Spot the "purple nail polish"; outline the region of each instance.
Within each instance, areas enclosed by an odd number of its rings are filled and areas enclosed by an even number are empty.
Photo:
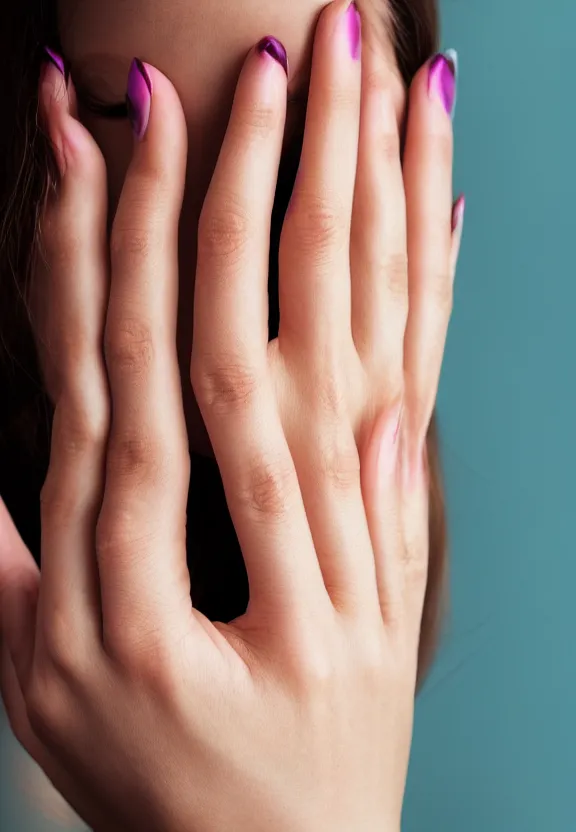
[[[351,2],[345,13],[345,18],[350,46],[351,53],[353,60],[359,60],[361,51],[361,18],[355,2]]]
[[[139,141],[144,137],[148,124],[151,106],[152,88],[151,80],[144,65],[139,59],[135,58],[132,63],[129,72],[126,99],[128,114],[135,136]]]
[[[264,37],[258,44],[256,48],[259,53],[267,53],[282,66],[288,76],[288,61],[286,49],[279,40],[271,36]]]
[[[455,202],[453,206],[452,215],[452,233],[460,226],[462,226],[464,217],[465,207],[465,195],[461,194]]]
[[[448,115],[452,118],[456,95],[456,65],[454,60],[451,55],[449,57],[441,53],[435,56],[432,60],[429,67],[428,88],[429,93],[437,95],[440,99]]]
[[[66,83],[68,82],[69,74],[69,69],[64,60],[60,55],[49,47],[45,46],[44,51],[46,57],[61,73],[64,77]]]

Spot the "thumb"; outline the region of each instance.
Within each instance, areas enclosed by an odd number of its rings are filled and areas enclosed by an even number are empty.
[[[0,599],[7,584],[22,579],[26,581],[28,587],[31,583],[35,589],[39,581],[40,572],[33,557],[21,537],[3,500],[0,495]]]
[[[40,572],[30,552],[23,541],[2,498],[0,496],[0,645],[5,639],[10,652],[18,650],[22,640],[22,629],[24,625],[20,612],[24,602],[35,600],[39,587]],[[25,602],[24,607],[31,608],[31,604]]]

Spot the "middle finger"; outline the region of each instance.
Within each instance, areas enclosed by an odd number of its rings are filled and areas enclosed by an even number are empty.
[[[115,640],[132,632],[143,636],[143,626],[158,628],[158,597],[162,602],[164,614],[178,615],[184,600],[189,605],[189,580],[185,556],[185,516],[189,474],[189,457],[176,348],[176,322],[178,283],[178,225],[183,195],[187,150],[187,133],[183,110],[175,90],[166,77],[151,67],[134,60],[129,74],[128,97],[136,144],[111,232],[111,285],[104,346],[112,400],[112,419],[108,449],[104,498],[97,529],[96,542],[101,581],[104,628]]]
[[[304,138],[299,168],[283,227],[279,253],[279,298],[281,313],[279,340],[304,356],[341,355],[341,345],[351,340],[351,297],[349,253],[353,195],[357,164],[361,82],[361,24],[356,5],[348,0],[338,0],[321,15],[316,32]],[[316,48],[320,41],[326,48]]]

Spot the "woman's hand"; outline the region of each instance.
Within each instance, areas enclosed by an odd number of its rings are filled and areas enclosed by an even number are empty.
[[[356,13],[338,0],[323,12],[317,29],[302,161],[280,243],[280,336],[268,344],[267,278],[270,220],[285,119],[286,73],[268,53],[252,50],[241,73],[228,130],[199,223],[191,380],[215,452],[250,581],[248,612],[230,624],[212,623],[191,606],[185,545],[189,458],[175,341],[178,276],[178,227],[186,164],[186,124],[176,91],[163,75],[146,65],[153,93],[134,67],[130,90],[140,133],[107,246],[105,165],[94,140],[76,119],[73,89],[50,64],[42,82],[44,112],[62,173],[58,197],[48,204],[43,224],[47,297],[41,352],[55,411],[50,467],[42,495],[42,576],[0,502],[0,590],[2,602],[2,695],[16,737],[85,820],[95,829],[263,832],[368,832],[399,827],[411,737],[420,621],[426,582],[428,543],[426,435],[436,393],[449,313],[460,230],[452,234],[452,127],[444,102],[450,91],[450,66],[443,59],[422,69],[412,85],[403,172],[390,78],[365,47],[362,63],[355,55]]]

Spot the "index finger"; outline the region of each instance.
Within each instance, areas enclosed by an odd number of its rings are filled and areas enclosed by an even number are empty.
[[[169,617],[181,615],[183,601],[190,607],[188,571],[186,567],[185,526],[189,471],[189,457],[176,346],[176,323],[178,288],[178,227],[184,188],[187,153],[187,130],[182,106],[172,83],[157,70],[136,60],[131,67],[128,85],[129,110],[135,134],[134,150],[111,231],[111,279],[104,348],[112,402],[112,415],[108,446],[104,496],[96,531],[96,544],[101,586],[104,636],[117,644],[122,638],[143,637],[147,629],[156,631]]]
[[[194,341],[191,365],[192,383],[220,468],[232,520],[241,546],[249,578],[251,605],[272,602],[275,614],[294,619],[294,608],[313,595],[318,605],[318,592],[324,589],[291,453],[283,430],[268,364],[278,353],[275,342],[268,344],[268,283],[270,228],[286,110],[286,56],[283,46],[272,37],[263,39],[249,54],[239,79],[229,125],[199,223],[198,252],[194,309]]]

